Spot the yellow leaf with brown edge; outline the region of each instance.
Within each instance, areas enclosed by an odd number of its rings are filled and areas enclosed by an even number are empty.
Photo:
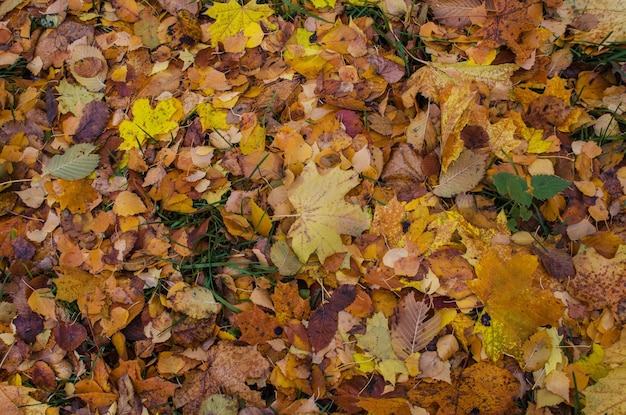
[[[492,342],[502,341],[502,346],[486,350],[489,357],[494,360],[500,358],[502,352],[508,352],[521,359],[521,347],[524,341],[540,327],[547,325],[557,325],[564,311],[564,307],[561,301],[555,298],[551,291],[541,288],[533,281],[533,275],[539,264],[537,257],[533,255],[523,254],[502,250],[500,255],[492,250],[485,254],[475,268],[478,279],[467,283],[469,287],[485,306],[484,313],[476,324],[476,327],[492,333]]]
[[[43,316],[47,319],[51,319],[56,320],[55,305],[55,297],[51,291],[47,288],[41,288],[33,291],[33,293],[29,296],[28,301],[28,305],[30,306],[31,310]]]
[[[449,165],[458,158],[464,147],[463,141],[461,140],[460,133],[468,122],[471,110],[471,105],[474,101],[475,91],[471,91],[470,87],[470,83],[466,82],[459,85],[451,85],[446,87],[440,92],[441,110],[441,167],[444,172],[448,169]]]

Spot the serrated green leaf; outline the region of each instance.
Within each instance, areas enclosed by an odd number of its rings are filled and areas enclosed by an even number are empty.
[[[531,177],[532,196],[540,200],[546,200],[557,195],[559,193],[571,185],[571,182],[554,175],[536,175]]]
[[[81,143],[73,146],[66,150],[65,154],[59,155],[55,155],[43,169],[42,172],[45,175],[49,175],[66,180],[78,180],[86,177],[92,173],[99,163],[100,157],[96,154],[89,154],[96,148],[93,144],[87,143]]]
[[[492,175],[493,182],[499,194],[504,196],[508,195],[512,200],[521,205],[527,207],[531,205],[532,201],[532,197],[528,192],[528,186],[526,182],[522,177],[507,172],[503,172]]]

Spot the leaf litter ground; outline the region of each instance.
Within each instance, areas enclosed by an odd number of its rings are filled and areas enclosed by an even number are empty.
[[[441,0],[419,4],[398,0],[321,0],[265,3],[109,0],[4,1],[0,6],[0,272],[0,407],[12,414],[124,413],[239,414],[625,414],[626,322],[626,179],[625,142],[626,62],[624,1],[589,0],[584,8],[570,0],[520,1]]]

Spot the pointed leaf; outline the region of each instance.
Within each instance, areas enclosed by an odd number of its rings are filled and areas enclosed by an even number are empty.
[[[527,207],[532,203],[532,197],[528,192],[528,186],[526,182],[522,177],[506,172],[503,172],[492,175],[493,182],[498,192],[499,193],[504,196],[508,196],[515,202]]]
[[[571,185],[571,182],[554,175],[536,175],[531,177],[532,195],[539,200],[546,200],[557,195],[559,193]]]
[[[98,165],[100,158],[98,154],[89,154],[97,147],[88,143],[77,144],[67,149],[65,153],[61,155],[55,155],[43,169],[42,171],[44,175],[49,175],[66,180],[76,180],[84,178],[91,174]]]
[[[425,348],[440,331],[441,314],[435,314],[435,316],[425,321],[430,308],[426,303],[415,300],[415,293],[413,291],[399,302],[398,307],[394,315],[391,333],[391,340],[393,348],[399,358],[405,359],[410,355]]]
[[[468,150],[464,150],[456,161],[452,163],[447,170],[440,175],[439,185],[435,186],[433,193],[438,196],[443,197],[451,197],[457,194],[471,190],[477,185],[484,175],[488,158],[488,154],[478,154]]]

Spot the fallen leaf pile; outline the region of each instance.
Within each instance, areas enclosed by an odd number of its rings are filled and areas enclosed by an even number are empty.
[[[8,414],[418,414],[626,414],[626,159],[626,48],[626,2],[555,0],[396,0],[200,1],[166,0],[4,0],[0,6],[0,407]]]

